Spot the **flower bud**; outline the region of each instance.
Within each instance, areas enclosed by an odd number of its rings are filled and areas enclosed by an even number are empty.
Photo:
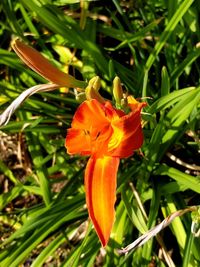
[[[100,78],[97,76],[93,77],[89,82],[88,85],[85,90],[86,98],[88,100],[95,99],[99,101],[97,102],[104,103],[105,103],[105,100],[98,92],[100,88]]]
[[[116,76],[113,81],[113,95],[116,102],[116,106],[117,108],[121,108],[122,104],[123,96],[123,92],[120,79],[118,79],[120,78]]]
[[[61,71],[53,65],[41,54],[38,51],[22,42],[18,40],[14,40],[12,43],[12,47],[16,53],[25,64],[33,70],[49,81],[50,81],[61,86],[70,87],[81,87],[81,88],[85,86],[85,82],[84,81],[80,81],[76,79],[72,76],[68,74]]]

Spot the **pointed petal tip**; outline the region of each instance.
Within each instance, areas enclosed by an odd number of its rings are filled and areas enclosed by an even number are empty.
[[[101,240],[100,238],[101,245],[104,249],[107,245],[109,240],[109,237],[107,240],[103,239]]]
[[[116,181],[117,173],[119,162],[119,158],[106,156],[99,158],[91,157],[88,162],[86,169],[85,176],[85,181],[86,199],[89,215],[93,223],[94,227],[103,247],[105,247],[109,241],[110,235],[114,221],[115,217],[115,213],[114,206],[116,198],[115,194],[116,192]]]

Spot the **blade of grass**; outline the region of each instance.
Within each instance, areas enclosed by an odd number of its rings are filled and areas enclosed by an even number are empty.
[[[183,261],[183,263],[182,267],[194,266],[194,262],[193,265],[191,261],[191,256],[192,246],[194,238],[193,234],[190,232],[188,236],[187,241],[185,247]]]
[[[143,81],[143,94],[142,92],[143,97],[146,97],[147,95],[147,82],[148,73],[156,58],[159,53],[165,44],[167,40],[174,30],[177,25],[194,1],[195,0],[184,0],[180,5],[173,16],[170,20],[167,25],[156,44],[153,50],[149,56],[146,62],[144,69],[144,74],[145,78]]]
[[[77,212],[78,215],[75,215],[73,210],[72,212],[67,214],[68,215],[63,216],[63,212],[53,220],[49,222],[48,222],[34,232],[30,237],[23,241],[20,245],[15,251],[12,255],[11,257],[5,259],[2,263],[5,266],[15,267],[19,265],[35,247],[45,238],[52,232],[59,227],[64,223],[73,219],[79,219],[83,216],[84,212]]]
[[[171,85],[173,85],[176,81],[176,79],[178,79],[185,69],[193,63],[200,55],[200,48],[198,48],[188,54],[186,58],[177,66],[171,74],[170,81],[171,81]]]
[[[181,219],[178,217],[177,217],[172,221],[171,225],[170,225],[173,230],[174,235],[175,233],[176,239],[177,241],[181,249],[180,251],[182,255],[186,242],[186,233],[182,221],[181,223]],[[177,211],[176,207],[171,196],[168,195],[166,198],[166,207],[162,207],[162,212],[163,212],[165,217],[166,217],[170,214]]]
[[[162,164],[156,171],[155,173],[156,175],[160,175],[164,176],[166,175],[172,178],[176,181],[181,185],[182,184],[188,188],[194,191],[195,192],[200,193],[200,179],[197,178],[199,177],[194,177],[188,174],[182,172],[177,169]]]
[[[20,0],[23,5],[37,14],[38,17],[42,23],[55,33],[57,33],[66,38],[71,44],[75,44],[76,48],[81,48],[85,50],[90,54],[91,54],[96,63],[98,67],[104,74],[108,74],[108,63],[99,48],[96,44],[86,39],[78,24],[71,18],[69,18],[58,10],[55,6],[53,7],[46,8],[45,5],[41,4],[33,0],[28,1],[24,0]],[[56,17],[55,12],[57,15]]]
[[[38,256],[33,262],[31,265],[31,267],[42,267],[45,262],[47,258],[53,254],[57,248],[65,242],[66,242],[66,238],[63,234],[59,234],[46,248],[45,247],[42,251]]]

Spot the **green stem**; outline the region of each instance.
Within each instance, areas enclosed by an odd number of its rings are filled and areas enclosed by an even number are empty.
[[[184,253],[183,263],[182,267],[188,267],[189,265],[191,253],[191,249],[193,244],[194,236],[190,231],[190,234],[186,243],[186,245]]]

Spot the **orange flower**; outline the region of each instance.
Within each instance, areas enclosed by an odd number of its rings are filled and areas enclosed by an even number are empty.
[[[93,223],[100,240],[103,246],[107,245],[114,220],[115,212],[114,210],[117,172],[120,158],[128,157],[132,155],[135,150],[140,148],[143,142],[143,138],[141,126],[141,109],[147,104],[137,102],[131,95],[123,100],[123,93],[119,78],[117,76],[113,82],[113,94],[116,101],[117,107],[121,108],[121,106],[128,105],[132,111],[126,115],[123,111],[116,109],[98,93],[100,86],[100,81],[98,77],[94,77],[89,82],[85,90],[87,100],[80,105],[75,114],[73,119],[72,126],[68,131],[66,139],[66,147],[69,154],[78,154],[91,156],[87,164],[85,172],[85,179],[86,201],[90,217]],[[37,51],[31,47],[15,39],[12,44],[13,49],[17,54],[29,67],[48,80],[60,86],[75,87],[85,87],[87,83],[77,80],[72,76],[61,71],[55,67],[43,56]]]
[[[141,124],[141,109],[147,104],[137,102],[132,96],[128,96],[127,100],[131,111],[128,115],[122,111],[114,108],[109,101],[105,101],[105,103],[101,103],[95,99],[87,100],[80,105],[75,114],[72,123],[72,127],[68,130],[66,140],[66,146],[68,154],[73,154],[90,155],[90,157],[85,170],[85,179],[86,201],[90,217],[94,225],[96,231],[103,246],[107,245],[114,220],[115,212],[114,210],[117,172],[120,158],[128,157],[132,155],[135,150],[140,148],[143,142],[143,138]]]

